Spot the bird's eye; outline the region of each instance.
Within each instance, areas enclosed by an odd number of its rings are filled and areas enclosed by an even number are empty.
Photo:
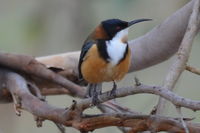
[[[121,28],[122,27],[118,26],[117,25],[116,30],[120,30]]]

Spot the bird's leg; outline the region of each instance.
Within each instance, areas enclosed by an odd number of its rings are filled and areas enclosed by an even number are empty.
[[[98,94],[99,96],[101,93],[102,88],[102,84],[89,84],[88,89],[88,97],[92,97],[92,105],[96,105],[99,104]]]
[[[87,96],[85,97],[92,97],[93,90],[94,88],[94,84],[88,84],[87,91]]]
[[[92,97],[92,105],[97,105],[99,102],[97,89],[96,86],[97,88],[96,84],[95,86]]]
[[[93,102],[92,101],[93,105],[98,105],[100,102],[99,98],[97,97],[102,94],[102,84],[100,83],[96,84],[95,85],[94,94],[92,98],[94,99],[92,100]]]
[[[113,79],[113,87],[110,94],[111,96],[115,96],[116,94],[117,85],[115,81]]]
[[[96,83],[96,91],[98,95],[101,95],[102,93],[102,83],[98,83],[97,85]]]

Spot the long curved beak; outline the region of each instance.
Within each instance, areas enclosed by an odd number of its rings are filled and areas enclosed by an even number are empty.
[[[134,24],[139,23],[145,21],[151,21],[153,19],[139,19],[135,20],[128,22],[128,27],[132,26]]]

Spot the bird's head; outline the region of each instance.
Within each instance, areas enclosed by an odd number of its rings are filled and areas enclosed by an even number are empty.
[[[133,25],[140,22],[146,21],[150,21],[152,19],[140,19],[134,20],[129,22],[118,19],[110,19],[102,21],[100,25],[95,29],[95,33],[92,34],[95,34],[95,39],[106,39],[110,40],[115,37],[118,37],[120,39],[126,39],[123,41],[127,41],[128,32],[128,28]]]

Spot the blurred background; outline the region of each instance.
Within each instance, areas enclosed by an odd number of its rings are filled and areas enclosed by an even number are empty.
[[[140,18],[151,18],[155,21],[136,25],[130,31],[129,39],[134,39],[144,34],[160,23],[178,9],[188,2],[188,0],[148,0],[83,0],[4,0],[0,0],[0,50],[6,52],[26,54],[36,57],[67,52],[80,50],[84,40],[88,35],[100,21],[110,18],[119,18],[123,20],[130,20]],[[52,133],[59,133],[55,125],[49,121],[45,121],[42,128],[37,128],[33,116],[24,110],[21,117],[16,116],[13,108],[13,104],[0,104],[0,133],[41,133],[45,132]],[[160,64],[141,71],[128,74],[125,79],[118,84],[118,86],[125,86],[132,85],[134,76],[137,76],[141,82],[151,85],[162,85],[165,76],[173,59],[172,57],[170,60]],[[200,100],[200,90],[199,85],[200,77],[191,73],[185,71],[178,82],[175,90],[179,95],[196,100]],[[157,102],[158,98],[157,96],[140,94],[119,99],[116,100],[118,102],[133,109],[133,110],[145,113],[149,113]],[[200,36],[198,35],[195,40],[191,55],[188,63],[197,68],[200,68],[200,63],[199,59],[200,53]],[[47,99],[50,104],[61,107],[65,107],[71,104],[72,99],[67,96],[50,96]],[[193,112],[185,108],[183,111],[185,117],[195,117],[196,122],[200,121],[199,112]],[[103,133],[112,132],[121,133],[114,127],[107,128],[94,130],[95,133]],[[173,116],[178,116],[173,105],[169,104],[169,108],[165,112],[166,115]],[[66,133],[78,133],[77,130],[66,127]],[[98,113],[98,109],[92,108],[87,111],[91,113]],[[105,88],[111,87],[111,84],[106,83]]]

